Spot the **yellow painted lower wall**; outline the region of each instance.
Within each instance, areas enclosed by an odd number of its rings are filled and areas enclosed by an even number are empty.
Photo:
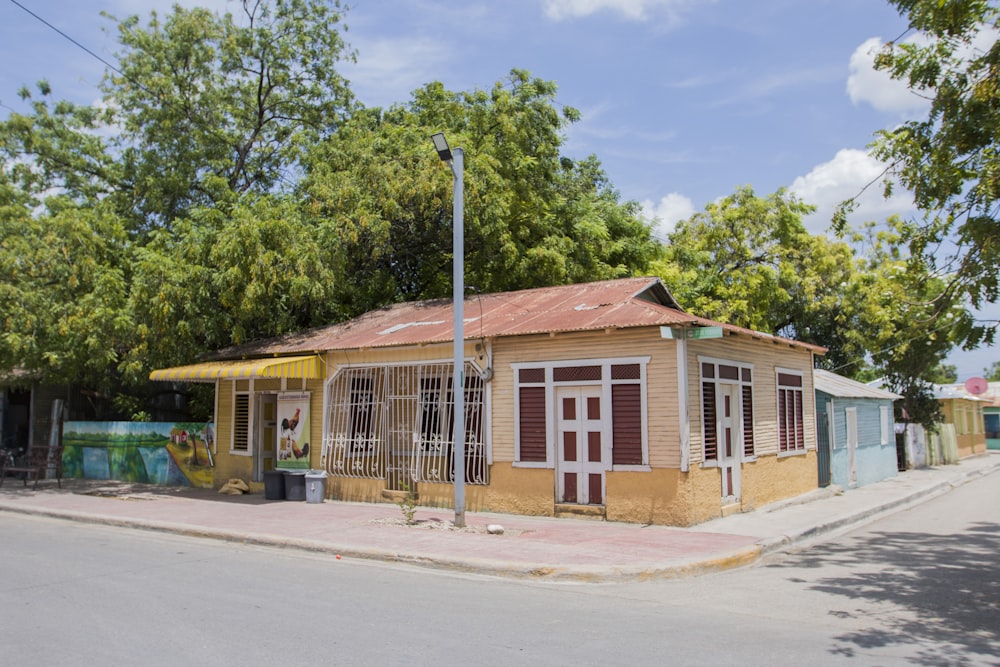
[[[675,469],[656,469],[646,472],[607,472],[606,477],[606,520],[636,523],[687,526],[694,522],[691,505],[690,476]]]
[[[771,503],[801,495],[818,488],[817,460],[815,451],[810,451],[805,454],[785,457],[772,456],[760,457],[756,461],[745,463],[742,470],[742,497],[741,510],[750,511]]]
[[[676,469],[656,469],[640,472],[611,471],[607,473],[605,516],[608,521],[679,526],[689,526],[722,516],[720,470],[714,467],[696,467],[686,473]],[[546,468],[515,468],[509,463],[494,463],[491,467],[491,482],[489,486],[467,484],[465,488],[466,510],[473,512],[491,512],[538,516],[554,516],[554,470]],[[805,455],[789,457],[766,456],[744,464],[742,471],[742,511],[749,511],[777,501],[801,495],[817,488],[816,459],[814,451]],[[361,502],[388,502],[382,493],[386,484],[381,480],[328,477],[327,482],[327,497],[333,500]],[[418,485],[418,507],[454,508],[454,487],[450,484],[422,483]]]
[[[515,468],[510,462],[497,462],[490,467],[491,482],[486,492],[486,506],[487,511],[537,516],[554,516],[555,489],[554,472],[551,468]]]
[[[984,452],[986,449],[985,434],[965,434],[958,436],[958,454],[959,458],[963,458]]]
[[[418,505],[441,508],[454,508],[455,488],[453,484],[431,483],[418,483]],[[486,505],[486,494],[487,486],[467,484],[464,485],[465,507],[467,511],[488,511]]]
[[[385,502],[382,492],[386,487],[385,480],[351,478],[331,476],[326,479],[326,498],[331,499],[352,502]]]
[[[491,484],[488,486],[465,484],[465,502],[467,511],[494,512],[527,515],[552,516],[554,511],[554,480],[552,471],[548,469],[514,469],[510,463],[499,463],[491,466]],[[390,502],[383,495],[386,485],[384,480],[350,478],[331,476],[326,480],[326,498],[334,500],[357,502]],[[444,508],[454,508],[454,486],[450,484],[428,483],[418,483],[417,488],[417,506]]]
[[[228,480],[236,478],[248,483],[252,492],[258,492],[263,490],[263,484],[255,484],[251,482],[253,461],[251,456],[235,456],[221,450],[215,457],[214,485],[216,489],[226,484]]]
[[[681,526],[689,526],[721,516],[722,510],[720,470],[713,467],[696,467],[686,473],[676,469],[656,469],[640,472],[609,471],[606,475],[606,496],[605,517],[610,521]],[[768,456],[743,464],[741,511],[749,511],[770,503],[804,494],[817,488],[816,459],[814,451],[805,455],[790,457]],[[552,515],[554,508],[554,479],[550,469],[515,469],[506,464],[495,464],[491,470],[496,471],[487,493],[489,509],[495,511],[539,515]]]

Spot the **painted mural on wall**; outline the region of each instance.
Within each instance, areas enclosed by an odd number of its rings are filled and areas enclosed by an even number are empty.
[[[214,425],[210,423],[130,422],[96,422],[66,421],[63,428],[63,477],[91,479],[103,479],[142,483],[209,488],[213,487],[213,465]]]

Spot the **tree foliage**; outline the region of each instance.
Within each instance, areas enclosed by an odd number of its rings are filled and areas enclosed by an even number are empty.
[[[756,330],[774,333],[829,347],[823,364],[831,368],[843,368],[853,360],[865,357],[865,341],[858,324],[864,299],[860,293],[853,251],[847,244],[808,234],[801,217],[814,209],[783,190],[760,198],[746,185],[677,226],[670,236],[658,271],[683,306],[695,314]]]
[[[913,192],[916,206],[924,214],[922,220],[902,229],[901,242],[909,247],[911,263],[918,267],[916,273],[948,276],[939,294],[938,314],[947,313],[956,298],[967,299],[975,308],[997,300],[1000,269],[1000,103],[1000,44],[995,37],[1000,9],[986,0],[888,0],[909,22],[909,27],[928,39],[887,43],[876,58],[876,67],[907,83],[914,92],[932,100],[928,117],[879,132],[873,147],[873,155],[889,164],[884,184],[889,195],[897,183]],[[992,340],[996,325],[984,326],[970,322],[958,333],[968,348]],[[842,228],[849,201],[839,210],[837,221]]]
[[[119,220],[104,207],[78,208],[64,199],[52,199],[49,210],[32,216],[25,208],[0,204],[0,308],[0,368],[8,372],[16,368],[55,382],[85,382],[96,388],[106,389],[114,372],[119,354],[127,347],[131,332],[131,322],[125,309],[127,262],[124,230]]]
[[[741,187],[733,194],[707,206],[705,210],[680,223],[671,234],[661,262],[654,266],[683,306],[694,313],[752,329],[786,336],[828,347],[828,352],[817,363],[835,372],[864,381],[880,378],[888,387],[902,395],[900,417],[930,425],[940,416],[930,386],[946,377],[950,369],[942,364],[958,336],[972,325],[971,314],[952,299],[947,313],[940,312],[948,282],[930,274],[925,263],[912,262],[902,241],[909,224],[894,216],[883,225],[867,224],[846,242],[808,234],[801,217],[813,209],[782,190],[766,197],[757,197],[751,187]]]
[[[335,131],[352,102],[351,92],[336,66],[343,58],[351,58],[338,27],[342,17],[338,3],[327,0],[241,0],[242,20],[197,8],[188,10],[178,5],[162,21],[154,11],[146,26],[134,15],[118,23],[120,44],[119,67],[105,80],[106,99],[118,108],[122,131],[115,136],[125,180],[118,192],[127,196],[127,205],[140,229],[171,225],[173,220],[187,215],[193,208],[225,204],[233,194],[270,192],[294,177],[305,148]]]
[[[924,264],[912,261],[901,241],[911,224],[892,216],[884,226],[866,225],[863,235],[865,252],[862,259],[860,292],[868,302],[860,325],[869,342],[869,357],[886,387],[904,396],[897,404],[898,415],[905,420],[919,422],[930,428],[941,418],[937,403],[933,398],[932,386],[948,376],[949,371],[944,361],[963,332],[972,325],[972,315],[958,302],[946,295],[948,284],[946,280],[929,274]],[[942,303],[949,303],[950,307],[942,313]],[[915,272],[916,267],[924,267],[924,272]]]
[[[175,6],[167,15],[131,16],[117,23],[121,52],[103,84],[104,103],[88,107],[55,100],[46,82],[22,93],[29,109],[0,121],[0,291],[5,328],[0,345],[0,370],[23,369],[42,382],[89,381],[124,415],[145,414],[143,386],[151,368],[188,363],[204,352],[336,321],[393,302],[451,294],[452,178],[430,145],[429,135],[441,130],[466,151],[466,272],[473,289],[489,291],[621,276],[644,269],[657,249],[635,203],[621,202],[595,157],[572,161],[561,153],[565,128],[580,115],[555,103],[556,85],[517,70],[490,90],[455,93],[434,82],[416,91],[411,102],[380,110],[357,106],[336,65],[352,55],[342,37],[340,4],[331,0],[241,0],[239,18]]]
[[[302,191],[310,213],[317,218],[323,245],[345,269],[340,296],[354,313],[398,301],[450,295],[452,255],[452,174],[432,149],[429,135],[444,130],[452,146],[464,148],[466,283],[474,290],[488,292],[624,276],[644,269],[657,250],[648,225],[641,220],[636,203],[621,203],[594,156],[577,162],[560,154],[565,126],[579,117],[575,110],[554,108],[555,85],[514,69],[506,82],[499,82],[489,91],[454,93],[435,82],[417,90],[409,104],[355,113],[335,134],[311,151]]]

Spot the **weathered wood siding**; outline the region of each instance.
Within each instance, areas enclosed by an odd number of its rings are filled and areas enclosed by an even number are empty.
[[[816,450],[815,416],[815,395],[812,378],[813,354],[807,350],[745,335],[726,335],[723,339],[689,340],[687,360],[689,368],[688,387],[691,423],[691,465],[697,465],[704,461],[702,447],[703,427],[699,357],[753,364],[753,403],[755,449],[757,458],[778,454],[777,384],[776,368],[800,371],[803,375],[803,411],[805,446],[806,452]]]
[[[497,339],[494,344],[494,377],[492,383],[493,418],[492,425],[493,460],[497,462],[513,462],[515,458],[515,399],[516,380],[511,365],[518,363],[565,361],[571,360],[592,361],[631,357],[650,357],[647,367],[647,388],[649,464],[654,467],[679,467],[680,451],[676,358],[675,341],[661,339],[658,326],[641,329],[616,330],[607,332],[568,333]]]

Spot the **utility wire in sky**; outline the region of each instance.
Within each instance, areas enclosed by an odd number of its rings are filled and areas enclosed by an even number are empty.
[[[46,26],[76,46],[101,62],[112,70],[120,75],[125,75],[116,67],[103,58],[92,51],[88,48],[77,41],[67,34],[36,14],[16,0],[10,0],[10,2],[21,9]]]

